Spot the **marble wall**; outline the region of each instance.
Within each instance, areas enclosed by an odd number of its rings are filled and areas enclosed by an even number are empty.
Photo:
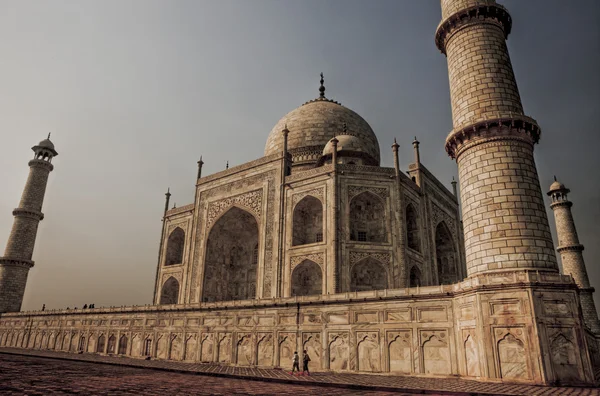
[[[589,383],[593,378],[585,331],[577,308],[578,296],[574,285],[558,274],[506,273],[473,278],[455,285],[376,291],[296,298],[203,304],[197,307],[184,306],[164,307],[156,306],[70,311],[53,311],[4,314],[0,319],[0,346],[115,354],[177,361],[204,362],[248,366],[291,368],[292,353],[306,350],[311,359],[310,367],[312,371],[326,370],[430,376],[455,376],[535,383]]]

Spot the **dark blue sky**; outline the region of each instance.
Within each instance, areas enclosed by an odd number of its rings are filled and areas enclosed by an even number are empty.
[[[59,153],[50,183],[34,259],[38,262],[31,272],[24,308],[79,306],[92,301],[99,305],[143,304],[151,301],[164,193],[169,185],[178,206],[192,202],[197,157],[204,154],[204,175],[223,169],[228,159],[232,166],[260,157],[271,128],[287,112],[318,95],[318,73],[325,72],[328,95],[359,113],[371,124],[380,141],[383,166],[392,166],[391,143],[397,136],[404,169],[410,160],[412,136],[419,136],[423,163],[446,184],[456,175],[456,166],[443,151],[444,140],[452,125],[445,57],[435,48],[433,36],[441,15],[438,0],[362,1],[351,0],[155,1],[130,1],[51,2],[16,1],[0,3],[0,49],[1,53],[0,138],[3,193],[0,197],[0,244],[4,244],[11,229],[13,208],[17,205],[28,170],[29,148],[51,131]],[[600,288],[600,165],[597,117],[600,112],[600,3],[594,0],[504,0],[515,22],[508,44],[525,111],[540,123],[543,133],[535,152],[542,189],[546,191],[555,173],[572,191],[573,210],[593,285]]]

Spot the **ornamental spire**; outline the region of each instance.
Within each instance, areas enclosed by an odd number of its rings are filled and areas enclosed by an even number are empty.
[[[325,99],[325,92],[324,79],[324,75],[321,71],[320,75],[321,79],[320,80],[320,86],[319,90],[320,94],[319,96],[321,99]]]

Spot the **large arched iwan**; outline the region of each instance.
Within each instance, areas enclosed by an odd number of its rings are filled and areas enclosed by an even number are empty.
[[[254,216],[246,211],[237,207],[232,207],[215,222],[208,236],[204,264],[205,268],[202,295],[202,301],[207,302],[253,299],[256,297],[257,274],[257,263],[255,259],[255,249],[259,242],[258,223]]]
[[[350,240],[361,242],[387,242],[386,211],[384,201],[373,193],[365,191],[352,198],[350,205],[349,219],[350,227]]]

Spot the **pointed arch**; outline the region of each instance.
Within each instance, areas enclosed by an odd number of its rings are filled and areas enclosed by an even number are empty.
[[[410,287],[420,287],[421,285],[421,271],[415,266],[413,266],[410,271],[410,275],[409,282]]]
[[[299,296],[318,295],[322,294],[322,271],[320,266],[316,263],[307,259],[294,268],[292,275],[292,296]]]
[[[439,284],[452,284],[458,282],[457,254],[456,253],[454,241],[451,233],[444,220],[436,226],[435,238],[436,256],[438,280]]]
[[[351,270],[350,281],[351,279],[350,292],[359,291],[382,290],[388,288],[388,277],[387,270],[383,264],[371,257],[367,257],[354,265]]]
[[[508,332],[503,338],[499,340],[497,346],[499,358],[501,378],[509,378],[528,379],[529,377],[526,353],[523,342],[512,334]]]
[[[387,227],[385,202],[378,196],[368,191],[365,191],[353,197],[350,203],[349,221],[350,225],[350,240],[362,242],[387,242]]]
[[[178,280],[171,276],[165,282],[161,290],[160,303],[161,305],[174,304],[178,303],[179,292],[180,286]]]
[[[105,348],[106,340],[106,338],[104,334],[100,334],[98,337],[98,338],[96,346],[96,352],[101,353],[103,353]]]
[[[171,233],[168,238],[167,245],[166,253],[165,266],[180,264],[183,262],[183,255],[185,240],[185,233],[182,228],[176,227]]]
[[[320,242],[323,240],[323,206],[321,201],[315,197],[308,195],[296,204],[293,213],[293,228],[292,245],[295,246]]]
[[[122,335],[119,341],[118,350],[118,354],[121,355],[126,355],[127,353],[128,338],[126,335]]]
[[[113,334],[108,338],[107,349],[107,353],[109,354],[113,354],[115,353],[116,345],[116,338],[114,334]]]
[[[206,254],[204,262],[203,301],[207,302],[252,299],[256,297],[257,274],[258,262],[254,260],[254,252],[259,242],[258,222],[254,215],[234,205],[215,221],[208,236],[206,244]]]
[[[407,243],[408,247],[413,250],[420,252],[420,242],[417,211],[416,211],[412,204],[408,204],[406,208],[405,219],[406,223]]]

